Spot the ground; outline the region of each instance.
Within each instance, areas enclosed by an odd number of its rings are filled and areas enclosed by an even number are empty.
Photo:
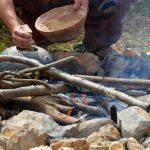
[[[123,51],[127,49],[130,49],[139,53],[148,58],[149,58],[148,54],[150,53],[150,0],[137,0],[137,2],[132,5],[129,12],[127,16],[124,20],[124,24],[122,37],[120,39],[113,47],[119,51]],[[62,44],[58,44],[50,45],[49,48],[50,51],[55,51],[59,49],[68,50],[66,51],[71,50],[77,48],[79,43],[81,43],[83,37],[82,35],[75,40],[71,42]],[[11,38],[10,34],[9,33],[5,27],[1,24],[0,25],[0,50],[2,50],[6,47],[12,45]],[[79,47],[82,48],[82,47],[83,46]]]

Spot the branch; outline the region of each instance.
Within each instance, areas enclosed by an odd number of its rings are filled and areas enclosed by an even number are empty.
[[[50,89],[50,90],[45,87],[41,85],[35,86],[30,86],[22,87],[14,89],[0,89],[0,100],[6,100],[11,99],[17,97],[35,96],[45,95],[48,94],[52,94],[56,93],[56,94],[60,93],[64,93],[68,92],[68,87],[66,85],[62,84],[58,84],[56,85],[49,85]]]
[[[40,67],[29,68],[21,71],[18,73],[26,73],[38,71],[43,71],[48,69],[52,67],[56,67],[65,63],[72,61],[76,59],[76,57],[72,56],[68,57],[57,61],[55,62],[49,63],[51,64],[44,65]]]
[[[61,96],[55,96],[57,95],[53,96],[54,98],[58,100],[60,104],[67,105],[71,107],[75,107],[76,109],[81,111],[84,112],[97,116],[102,117],[106,117],[110,116],[109,112],[105,111],[102,107],[100,108],[101,107],[96,107],[87,105],[77,102],[75,102],[76,100],[76,98],[74,102],[74,99],[75,98],[72,98]]]
[[[142,86],[150,86],[150,80],[142,79],[128,79],[122,78],[106,77],[92,76],[82,75],[75,75],[75,77],[79,77],[95,82],[99,82],[110,83],[117,84],[121,85],[119,84],[127,85]]]
[[[4,55],[0,55],[0,62],[12,62],[24,64],[30,66],[38,66],[39,64],[39,62],[33,59],[31,59],[23,57],[14,56]]]
[[[36,111],[39,111],[45,113],[49,115],[56,121],[60,123],[67,124],[72,124],[77,123],[81,120],[64,114],[58,111],[55,107],[48,105],[47,104],[42,98],[40,101],[38,97],[26,97],[28,98],[24,97],[20,97],[18,98],[12,100],[14,101],[11,101],[11,104],[16,103],[16,106],[19,102],[20,106],[19,104],[20,107],[24,107],[25,104],[26,108],[26,109],[33,110],[34,107]]]
[[[149,110],[149,105],[150,105],[149,103],[143,102],[133,97],[129,96],[126,94],[115,90],[95,83],[82,78],[76,77],[72,75],[70,75],[59,70],[55,68],[52,68],[45,72],[49,73],[49,75],[53,76],[60,79],[64,81],[66,81],[70,83],[75,84],[84,88],[86,88],[90,90],[104,95],[109,96],[114,98],[114,97],[124,102],[125,103],[129,104],[127,105],[137,106],[141,107],[147,110],[148,108]]]

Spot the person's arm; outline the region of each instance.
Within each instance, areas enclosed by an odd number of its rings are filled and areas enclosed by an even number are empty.
[[[32,36],[32,32],[26,32],[23,30],[22,29],[22,25],[20,25],[15,11],[14,4],[13,0],[0,0],[0,17],[2,21],[3,21],[10,31],[12,35],[13,41],[16,46],[22,48],[26,48],[30,47],[33,43]]]
[[[88,11],[89,4],[89,0],[74,0],[74,9],[78,10],[80,7],[83,7],[87,9]]]

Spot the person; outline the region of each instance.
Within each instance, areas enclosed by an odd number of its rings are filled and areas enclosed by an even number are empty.
[[[120,37],[122,32],[122,20],[129,8],[129,6],[132,0],[125,0],[127,1],[121,0],[62,0],[64,1],[58,0],[0,0],[0,17],[9,29],[12,35],[13,40],[14,44],[18,47],[25,48],[31,46],[34,42],[40,46],[45,45],[50,42],[42,36],[34,27],[35,20],[43,13],[47,12],[49,10],[54,8],[71,4],[74,4],[74,9],[77,10],[81,7],[84,7],[89,10],[85,24],[85,35],[83,43],[88,51],[93,53],[97,55],[101,58],[111,51],[111,45],[115,43]],[[22,22],[28,25],[32,32],[25,32],[21,30],[22,25],[18,20],[18,16]]]

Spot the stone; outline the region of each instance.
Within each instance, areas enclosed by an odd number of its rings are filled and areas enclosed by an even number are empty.
[[[123,144],[117,141],[116,142],[112,142],[110,146],[109,150],[124,150],[124,148]]]
[[[150,149],[150,137],[147,137],[142,143],[142,145],[145,147],[143,148],[148,148],[149,147]]]
[[[108,150],[108,148],[106,147],[101,146],[103,145],[95,145],[93,144],[89,146],[89,150]]]
[[[57,150],[76,150],[74,148],[66,147],[62,147]]]
[[[0,146],[4,148],[6,148],[7,142],[7,141],[10,139],[6,137],[1,134],[0,135]],[[1,149],[0,148],[0,150],[1,150]]]
[[[85,138],[87,137],[94,132],[99,131],[99,128],[105,125],[110,124],[115,124],[112,121],[112,120],[105,118],[102,118],[98,119],[94,119],[86,121],[84,121],[80,123],[72,125],[66,126],[63,128],[64,136],[64,137],[71,138],[69,137],[80,138]]]
[[[54,137],[62,136],[61,135],[61,127],[56,123],[54,121],[51,117],[45,114],[31,111],[24,110],[16,116],[13,117],[8,120],[6,120],[2,122],[3,126],[1,130],[1,134],[9,139],[7,142],[6,149],[9,150],[27,150],[31,148],[36,147],[41,145],[46,144],[46,141],[49,136]]]
[[[77,57],[77,60],[75,60],[65,64],[65,68],[64,65],[61,65],[57,68],[60,69],[65,72],[72,74],[81,74],[85,75],[83,74],[92,75],[97,75],[97,74],[101,76],[105,75],[104,74],[104,72],[101,66],[101,64],[97,56],[91,53],[81,53],[65,52],[57,52],[53,54],[53,61],[56,61],[66,57],[73,56]]]
[[[150,103],[150,95],[144,95],[146,96],[142,96],[138,97],[139,100]]]
[[[136,139],[132,138],[129,138],[127,142],[127,149],[130,150],[143,150],[143,147],[138,143]]]
[[[100,128],[99,132],[103,135],[105,135],[108,140],[111,141],[117,141],[121,139],[121,136],[119,132],[116,128],[116,126],[115,128],[112,124],[108,124]]]
[[[0,150],[5,150],[3,146],[0,146]]]
[[[93,133],[86,138],[87,143],[90,145],[91,144],[95,144],[100,145],[102,142],[107,141],[108,141],[108,140],[105,135],[104,135],[99,132],[95,132]]]
[[[82,139],[65,139],[59,140],[51,144],[50,147],[52,150],[57,150],[62,147],[68,147],[76,149],[88,150],[88,146],[89,147],[85,139],[84,138]]]
[[[128,139],[129,138],[123,138],[119,140],[120,143],[124,145],[124,148],[126,146]]]
[[[146,111],[139,107],[135,106],[131,107],[130,107],[124,110],[119,113],[119,117],[121,121],[121,128],[122,136],[125,137],[130,138],[128,137],[133,137],[138,140],[140,140],[144,135],[149,133],[150,131],[150,117],[149,113],[146,112]]]
[[[41,145],[40,147],[31,148],[30,150],[53,150],[48,146]]]

